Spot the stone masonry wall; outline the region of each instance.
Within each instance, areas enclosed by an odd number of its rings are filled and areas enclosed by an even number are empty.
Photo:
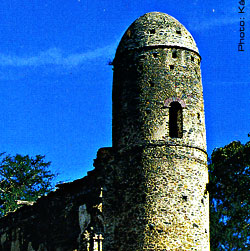
[[[190,33],[177,20],[163,13],[154,12],[146,14],[135,21],[125,33],[118,47],[114,61],[113,104],[113,141],[114,161],[109,163],[110,180],[105,180],[104,201],[103,200],[104,218],[107,222],[105,239],[109,241],[104,246],[110,251],[155,251],[190,250],[205,251],[209,250],[209,211],[207,188],[208,179],[204,109],[200,65],[201,58],[195,43]],[[181,107],[183,132],[181,137],[171,137],[169,126],[171,102],[177,102]]]
[[[106,149],[99,149],[98,157],[95,163],[96,169],[88,173],[88,176],[76,181],[59,185],[56,191],[50,193],[46,196],[42,197],[32,206],[23,206],[15,212],[11,213],[0,219],[0,251],[71,251],[75,250],[88,251],[102,251],[102,244],[104,227],[103,227],[102,204],[102,197],[103,169],[99,166],[104,163]]]
[[[151,147],[138,147],[116,155],[113,163],[110,163],[109,174],[109,180],[105,180],[103,211],[105,220],[106,232],[104,245],[105,249],[110,251],[117,250],[124,250],[128,251],[137,250],[151,250],[149,251],[162,250],[168,251],[177,250],[209,250],[209,239],[208,198],[206,187],[208,180],[208,176],[206,160],[206,154],[191,147],[188,151],[185,147],[153,146]]]
[[[201,56],[193,38],[186,28],[171,16],[154,11],[138,18],[126,31],[118,47],[114,61],[113,106],[113,148],[101,148],[94,163],[95,169],[82,179],[69,183],[59,185],[57,190],[40,199],[32,206],[25,206],[10,214],[0,220],[0,251],[146,251],[209,251],[209,204],[207,186],[208,180],[205,121],[200,65]],[[170,136],[170,109],[174,101],[180,107],[178,124],[181,136]]]
[[[206,143],[205,124],[202,87],[199,61],[200,57],[195,53],[184,49],[162,48],[150,48],[145,48],[127,52],[126,57],[119,55],[119,58],[115,61],[114,72],[113,117],[114,121],[113,128],[113,145],[120,148],[127,148],[135,144],[140,145],[146,143],[153,143],[158,142],[172,144],[184,144],[202,149],[206,152]],[[183,139],[169,137],[169,103],[176,100],[180,100],[183,105]],[[173,51],[176,51],[176,58],[173,58]]]

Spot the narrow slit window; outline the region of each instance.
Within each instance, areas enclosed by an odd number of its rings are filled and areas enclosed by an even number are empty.
[[[150,87],[154,87],[154,82],[150,81],[149,84]]]
[[[177,58],[177,53],[178,52],[174,51],[172,53],[172,58]]]
[[[146,57],[147,56],[143,54],[139,56],[139,60],[144,60]]]
[[[183,119],[182,108],[179,102],[173,102],[170,104],[169,115],[169,133],[171,138],[182,138],[183,136]]]
[[[155,34],[155,29],[151,29],[150,32],[150,34]]]
[[[158,57],[158,53],[156,52],[154,52],[153,55],[154,58],[157,58]]]

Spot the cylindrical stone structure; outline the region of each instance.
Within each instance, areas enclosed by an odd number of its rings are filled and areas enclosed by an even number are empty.
[[[104,216],[106,227],[106,241],[104,245],[104,251],[138,251],[209,250],[209,203],[207,187],[208,179],[205,124],[203,98],[200,65],[201,58],[194,39],[185,27],[172,17],[166,14],[157,12],[152,12],[144,15],[131,24],[123,36],[117,49],[114,61],[113,100],[113,159],[109,165],[106,183],[104,189]]]

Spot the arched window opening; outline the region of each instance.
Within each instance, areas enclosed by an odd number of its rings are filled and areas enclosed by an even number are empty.
[[[177,58],[177,53],[178,52],[174,51],[172,53],[172,58]]]
[[[183,122],[182,107],[180,103],[175,101],[170,104],[169,115],[169,133],[171,138],[182,138],[183,134]]]

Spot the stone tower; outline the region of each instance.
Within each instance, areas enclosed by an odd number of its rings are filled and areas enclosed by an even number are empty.
[[[103,208],[106,235],[104,245],[105,251],[203,250],[209,250],[209,202],[206,187],[208,180],[205,126],[203,99],[200,65],[201,58],[194,39],[185,27],[172,17],[164,13],[152,12],[144,15],[136,20],[126,31],[117,49],[114,61],[113,100],[113,139],[112,156],[108,164],[106,182],[103,190],[104,198]]]

